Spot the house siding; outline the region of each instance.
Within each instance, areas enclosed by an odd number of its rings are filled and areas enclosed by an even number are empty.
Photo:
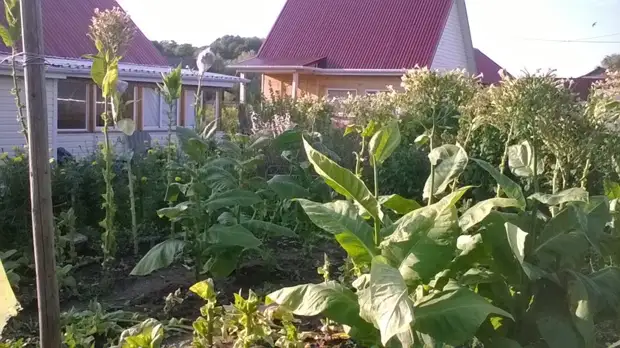
[[[356,90],[358,95],[366,94],[366,90],[386,90],[389,85],[393,86],[396,90],[400,89],[401,78],[398,76],[328,76],[308,75],[300,74],[299,81],[298,95],[301,97],[325,97],[328,89],[347,89]],[[263,76],[263,94],[266,99],[271,99],[271,90],[276,95],[284,93],[290,97],[292,94],[292,74],[274,74]]]
[[[452,6],[443,32],[436,51],[431,68],[436,69],[444,69],[448,70],[457,69],[468,69],[469,62],[467,57],[465,40],[462,27],[457,4],[455,1]],[[463,0],[454,0],[458,2]]]
[[[13,86],[12,78],[7,76],[2,76],[0,79],[0,152],[14,153],[13,147],[24,147],[25,143],[25,139],[20,131],[21,127],[17,121],[17,109],[14,97],[11,93]],[[50,151],[54,148],[54,119],[55,89],[55,80],[49,79],[45,83],[46,91],[47,109],[48,137]],[[26,103],[23,82],[20,87],[22,103]],[[55,151],[51,151],[50,155],[55,155]]]

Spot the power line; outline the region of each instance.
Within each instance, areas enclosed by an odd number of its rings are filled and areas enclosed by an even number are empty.
[[[521,40],[532,41],[548,42],[567,43],[592,43],[597,44],[595,43],[602,44],[620,44],[620,41],[601,41],[579,40],[567,40],[551,39],[529,38],[521,38]]]

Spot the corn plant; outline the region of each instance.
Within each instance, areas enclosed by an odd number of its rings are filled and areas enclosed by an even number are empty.
[[[460,232],[456,204],[469,187],[458,189],[426,207],[396,195],[382,196],[373,193],[355,173],[341,167],[305,143],[307,155],[315,170],[329,185],[347,199],[323,204],[301,199],[299,201],[310,218],[316,225],[333,235],[356,265],[369,268],[370,272],[359,277],[353,284],[355,291],[334,281],[285,288],[268,295],[269,299],[293,311],[295,315],[309,316],[322,315],[346,327],[349,335],[364,345],[376,345],[409,347],[415,344],[439,344],[461,345],[473,337],[489,315],[511,319],[510,313],[489,303],[477,293],[447,277],[457,265],[466,262],[471,251],[463,241],[456,247]],[[374,134],[369,143],[369,158],[374,170],[384,162],[398,145],[398,126],[389,123]],[[449,182],[459,174],[460,164],[449,156],[441,156],[441,164],[450,167],[438,171],[438,177],[446,176],[440,183]],[[403,216],[393,222],[384,209],[396,212]],[[477,207],[473,216],[479,216],[481,208]]]
[[[263,202],[261,196],[243,184],[243,168],[246,164],[240,158],[241,150],[235,143],[221,139],[213,142],[211,138],[204,138],[192,130],[179,127],[175,130],[186,159],[177,169],[181,182],[172,183],[167,192],[166,200],[176,202],[174,207],[160,209],[158,213],[160,217],[165,217],[181,225],[182,231],[151,249],[130,273],[134,275],[146,275],[158,269],[169,266],[183,253],[191,258],[196,277],[205,272],[218,277],[228,276],[235,269],[241,255],[246,250],[253,249],[258,250],[262,243],[254,234],[258,232],[268,232],[293,236],[293,232],[286,228],[272,223],[255,219],[257,210],[255,206]],[[208,131],[211,136],[214,132]]]
[[[100,89],[103,97],[104,112],[101,116],[104,123],[102,131],[104,136],[103,153],[105,168],[103,175],[106,187],[103,206],[105,210],[105,219],[100,223],[104,230],[102,237],[103,260],[104,268],[108,268],[116,253],[115,220],[116,206],[114,200],[113,182],[114,174],[112,170],[113,150],[109,136],[109,131],[111,127],[115,126],[128,136],[134,133],[135,125],[132,119],[123,118],[122,111],[126,105],[122,98],[122,94],[127,87],[127,83],[119,80],[119,63],[125,50],[132,38],[135,30],[128,16],[118,8],[102,11],[96,10],[91,24],[89,28],[89,37],[93,40],[98,51],[97,54],[87,56],[92,60],[91,77]]]

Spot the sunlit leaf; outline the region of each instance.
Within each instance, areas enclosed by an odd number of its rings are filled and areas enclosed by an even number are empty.
[[[413,338],[412,325],[414,321],[414,311],[413,304],[408,295],[408,288],[400,273],[397,269],[390,266],[385,258],[380,256],[373,258],[370,279],[370,285],[372,309],[372,314],[377,325],[381,333],[381,342],[385,345],[394,337],[398,335],[398,339],[403,347],[410,347],[413,343]]]
[[[466,167],[468,162],[468,158],[467,154],[463,148],[456,145],[447,144],[432,150],[428,156],[433,167],[434,165],[434,174],[428,178],[424,187],[423,198],[427,199],[432,196],[439,195],[445,191],[450,183],[461,174]]]
[[[136,129],[136,125],[134,121],[132,119],[124,118],[122,119],[117,121],[116,123],[116,127],[124,133],[125,135],[130,136],[134,133]]]
[[[521,143],[522,144],[510,146],[508,152],[509,166],[513,174],[522,177],[529,177],[533,176],[535,167],[533,159],[534,157],[534,150],[528,141],[525,141]],[[544,171],[543,161],[540,156],[537,156],[537,160],[536,167],[537,175],[541,175]]]
[[[313,149],[311,145],[304,139],[303,141],[306,153],[315,170],[325,181],[329,185],[337,192],[346,197],[354,199],[376,220],[383,221],[383,214],[380,205],[363,181],[350,171],[340,166],[319,152]]]
[[[509,198],[492,198],[478,203],[466,211],[459,219],[459,225],[464,232],[465,232],[486,218],[494,208],[498,208],[521,207],[521,203],[515,199]]]
[[[174,239],[169,239],[153,247],[138,263],[131,272],[131,275],[140,276],[145,276],[157,270],[170,266],[174,261],[177,255],[182,252],[186,242]]]
[[[397,147],[399,146],[401,138],[398,126],[398,122],[394,121],[381,128],[378,132],[374,134],[369,143],[369,153],[371,157],[371,164],[374,166],[380,166],[388,159]]]
[[[20,306],[14,294],[7,276],[3,265],[0,259],[0,336],[9,319],[17,314],[20,309]]]
[[[378,200],[381,205],[392,210],[397,213],[403,215],[408,213],[421,207],[419,203],[413,200],[407,199],[397,194],[386,196],[380,196]]]
[[[481,296],[466,288],[460,288],[454,291],[446,291],[431,295],[421,301],[416,307],[416,320],[414,327],[416,330],[441,339],[441,341],[449,344],[453,346],[459,346],[475,335],[482,323],[492,314],[499,315],[512,319],[511,315],[505,311],[494,306]]]
[[[555,194],[546,194],[538,192],[533,194],[528,198],[536,200],[544,204],[551,206],[560,205],[569,202],[579,201],[582,202],[587,202],[589,198],[588,192],[581,188],[572,188],[560,192]]]
[[[364,219],[360,217],[357,211],[351,202],[345,201],[336,201],[323,204],[301,199],[298,201],[312,222],[319,227],[327,232],[334,234],[337,240],[353,260],[358,264],[369,264],[377,252],[374,242],[374,232],[372,228]]]
[[[526,208],[526,200],[521,187],[494,167],[488,163],[484,161],[477,159],[473,159],[477,164],[491,175],[496,181],[500,186],[503,191],[507,197],[515,199],[519,202],[521,208]]]

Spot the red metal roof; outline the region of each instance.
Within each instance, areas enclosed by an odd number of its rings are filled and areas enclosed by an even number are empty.
[[[256,58],[266,62],[275,61],[302,61],[310,57],[325,57],[325,68],[350,69],[397,69],[412,68],[417,65],[430,67],[454,0],[389,0],[389,4],[384,0],[288,0]]]
[[[69,58],[80,58],[84,55],[96,53],[96,49],[91,41],[87,36],[88,30],[95,8],[102,10],[120,7],[115,0],[42,0],[42,10],[45,54],[49,56]],[[123,62],[145,65],[168,65],[167,61],[145,35],[138,29],[131,44],[123,58]],[[0,52],[10,52],[4,45],[0,43]]]
[[[475,59],[478,72],[479,73],[483,74],[481,82],[485,84],[495,84],[501,82],[501,77],[498,72],[503,68],[485,54],[479,50],[475,48]]]

